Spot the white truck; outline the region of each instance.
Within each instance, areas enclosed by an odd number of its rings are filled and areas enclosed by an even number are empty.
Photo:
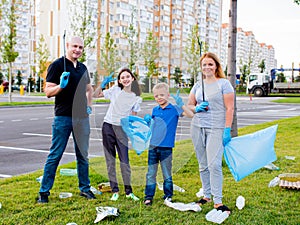
[[[284,82],[276,82],[276,72],[279,71],[300,71],[300,69],[295,68],[291,69],[285,69],[281,68],[279,69],[272,69],[270,74],[260,73],[250,73],[248,77],[247,78],[247,93],[250,94],[254,94],[254,96],[259,97],[266,96],[271,93],[300,93],[300,82],[294,82],[290,81]]]

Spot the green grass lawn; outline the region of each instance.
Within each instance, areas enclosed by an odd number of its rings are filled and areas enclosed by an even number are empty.
[[[93,224],[96,217],[96,206],[110,206],[118,208],[120,212],[119,217],[107,217],[98,224],[201,224],[214,224],[206,221],[205,216],[213,207],[213,203],[209,203],[203,206],[201,212],[181,212],[164,206],[162,198],[163,192],[157,189],[153,205],[149,207],[144,206],[142,202],[145,180],[147,157],[147,151],[138,156],[131,150],[130,157],[132,172],[132,181],[134,193],[141,198],[141,202],[133,202],[125,198],[123,186],[121,186],[120,199],[116,202],[110,202],[111,193],[105,193],[97,196],[97,200],[87,200],[79,196],[77,176],[62,176],[58,173],[60,168],[76,168],[75,162],[60,166],[57,172],[55,183],[50,195],[48,204],[36,204],[36,199],[40,184],[35,179],[43,174],[41,170],[28,174],[0,180],[1,193],[0,200],[2,207],[0,211],[1,217],[0,224],[21,224],[65,224],[72,222],[79,224]],[[268,184],[273,178],[282,173],[300,173],[300,144],[299,140],[300,132],[300,117],[296,117],[262,124],[250,126],[239,129],[239,135],[248,134],[278,123],[278,129],[275,144],[277,159],[274,164],[279,167],[280,171],[273,171],[263,168],[236,183],[225,162],[223,164],[224,181],[223,196],[223,203],[233,210],[231,216],[222,223],[224,224],[264,224],[269,225],[278,224],[286,224],[293,225],[300,224],[300,210],[299,206],[300,198],[300,190],[283,189],[278,186],[269,189]],[[201,184],[199,177],[198,166],[191,140],[176,142],[173,159],[173,180],[175,184],[185,189],[184,193],[174,191],[173,201],[188,203],[197,200],[195,193],[199,191]],[[91,185],[95,187],[102,182],[107,181],[105,161],[103,157],[90,159],[90,173]],[[246,206],[241,211],[235,207],[235,200],[240,194],[246,198]],[[73,197],[65,199],[59,199],[59,192],[73,192]],[[289,160],[284,157],[288,156],[296,156],[296,160]],[[161,173],[157,176],[161,182]],[[252,146],[244,146],[250,149]]]

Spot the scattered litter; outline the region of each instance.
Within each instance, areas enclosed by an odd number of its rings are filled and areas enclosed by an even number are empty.
[[[66,192],[62,192],[59,194],[59,198],[63,199],[64,198],[68,198],[72,197],[72,193]]]
[[[41,177],[36,178],[36,181],[40,183],[42,182],[43,176],[39,176]]]
[[[2,203],[0,203],[0,210],[2,207]]]
[[[185,192],[185,189],[184,189],[180,187],[175,184],[173,184],[173,190],[181,192]],[[157,181],[157,185],[159,190],[163,191],[163,184],[158,182]]]
[[[70,223],[65,224],[67,225],[78,225],[76,223],[72,222]]]
[[[281,169],[272,163],[269,163],[271,164],[267,164],[267,165],[263,167],[270,170],[277,170]]]
[[[281,174],[277,176],[280,178],[279,186],[283,188],[292,189],[300,190],[300,173],[284,173],[286,174]]]
[[[245,204],[245,198],[242,196],[238,196],[236,200],[236,207],[240,210],[244,208]]]
[[[101,190],[99,191],[103,193],[104,192],[112,192],[110,185],[110,183],[108,182],[104,182],[106,183],[102,183],[98,184],[98,189]]]
[[[69,176],[73,176],[77,175],[77,169],[60,169],[60,175]]]
[[[178,202],[174,202],[174,203],[166,199],[164,201],[165,206],[166,204],[167,206],[180,211],[193,211],[197,212],[201,211],[201,207],[197,204],[195,202],[184,204],[186,203]]]
[[[90,189],[94,194],[98,194],[100,195],[103,193],[95,188],[96,187],[91,186]]]
[[[278,185],[280,181],[280,178],[278,177],[276,177],[270,181],[268,187],[274,187]]]
[[[294,156],[285,156],[286,159],[291,160],[295,160],[296,157]]]
[[[221,210],[214,209],[212,210],[206,214],[205,218],[209,221],[215,223],[221,224],[226,219],[230,216],[229,215],[227,212],[224,211],[223,213]]]
[[[196,196],[199,198],[205,195],[203,193],[203,188],[201,188],[200,187],[199,192],[196,193]]]
[[[112,207],[96,207],[97,215],[96,219],[95,219],[94,223],[96,223],[100,221],[106,217],[109,216],[119,216],[119,209]]]

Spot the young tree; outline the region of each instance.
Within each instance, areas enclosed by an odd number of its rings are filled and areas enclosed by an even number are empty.
[[[199,62],[200,54],[199,56],[200,51],[200,47],[198,43],[198,24],[196,24],[192,29],[191,33],[189,34],[185,50],[185,55],[184,57],[188,65],[188,67],[187,72],[192,75],[191,76],[192,85],[196,82],[197,76],[200,72],[200,67]]]
[[[260,72],[263,73],[265,71],[266,67],[265,63],[265,59],[263,59],[258,66],[259,69],[260,67]]]
[[[176,85],[177,83],[178,87],[181,83],[182,81],[182,72],[179,67],[175,67],[175,72],[174,70],[173,78],[175,82]]]
[[[5,33],[1,35],[3,36],[3,38],[1,42],[2,57],[3,63],[7,63],[8,65],[9,88],[8,102],[12,102],[12,80],[13,82],[12,65],[14,61],[15,61],[19,54],[19,53],[15,51],[16,39],[16,23],[17,17],[16,12],[17,6],[20,2],[17,0],[13,0],[11,1],[4,1],[5,3],[5,7],[2,7],[2,16],[3,16],[7,17],[3,19],[4,23],[4,24],[7,28]]]
[[[131,16],[131,22],[129,26],[124,34],[127,40],[128,40],[129,46],[130,57],[129,58],[129,68],[136,76],[137,74],[135,73],[136,69],[136,64],[138,57],[139,52],[138,33],[134,27],[133,24],[134,14],[133,16],[134,11],[133,9]]]
[[[101,52],[101,60],[100,58],[102,68],[107,72],[107,76],[108,75],[112,72],[116,72],[116,71],[119,67],[120,63],[119,62],[118,51],[117,46],[114,42],[114,39],[111,37],[109,32],[108,32],[105,37],[104,44],[102,45]]]
[[[148,70],[146,75],[148,79],[149,83],[148,88],[149,94],[151,91],[151,77],[154,76],[158,76],[157,63],[157,62],[159,55],[158,42],[157,38],[153,36],[153,32],[152,31],[148,31],[148,35],[147,35],[145,43],[142,46],[142,55],[144,62],[144,63]]]
[[[22,80],[23,78],[20,70],[18,70],[16,78],[17,80],[16,86],[17,84],[18,86],[22,85]]]
[[[91,0],[72,0],[70,5],[70,9],[69,11],[70,13],[71,29],[73,33],[72,35],[81,37],[84,41],[84,44],[85,50],[79,60],[81,62],[86,62],[87,60],[87,52],[90,51],[95,48],[95,43],[97,39],[98,41],[97,34],[97,27],[93,24],[92,17],[93,16],[97,15],[97,11],[92,11],[93,7],[89,7],[91,4]]]

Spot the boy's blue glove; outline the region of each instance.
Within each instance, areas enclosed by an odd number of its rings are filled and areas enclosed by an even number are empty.
[[[105,89],[106,85],[111,82],[115,81],[117,78],[115,78],[111,77],[115,74],[114,73],[113,71],[109,76],[104,77],[104,79],[101,84],[101,88],[104,89]]]
[[[198,113],[199,112],[203,112],[208,110],[208,105],[210,104],[206,101],[202,102],[201,103],[201,104],[196,106],[195,108],[195,112]]]
[[[146,114],[144,117],[144,120],[149,124],[151,122],[152,116],[150,114]]]
[[[230,127],[226,127],[224,130],[223,135],[223,145],[226,146],[231,140],[231,132],[230,134],[231,129]]]
[[[87,106],[87,114],[90,114],[88,115],[92,114],[92,107],[91,106]]]
[[[179,95],[180,90],[178,88],[176,95],[171,94],[171,95],[174,99],[176,102],[177,106],[181,108],[184,104],[183,100],[182,99]]]
[[[67,86],[69,78],[70,72],[63,72],[60,77],[60,86],[61,88],[65,88]]]

